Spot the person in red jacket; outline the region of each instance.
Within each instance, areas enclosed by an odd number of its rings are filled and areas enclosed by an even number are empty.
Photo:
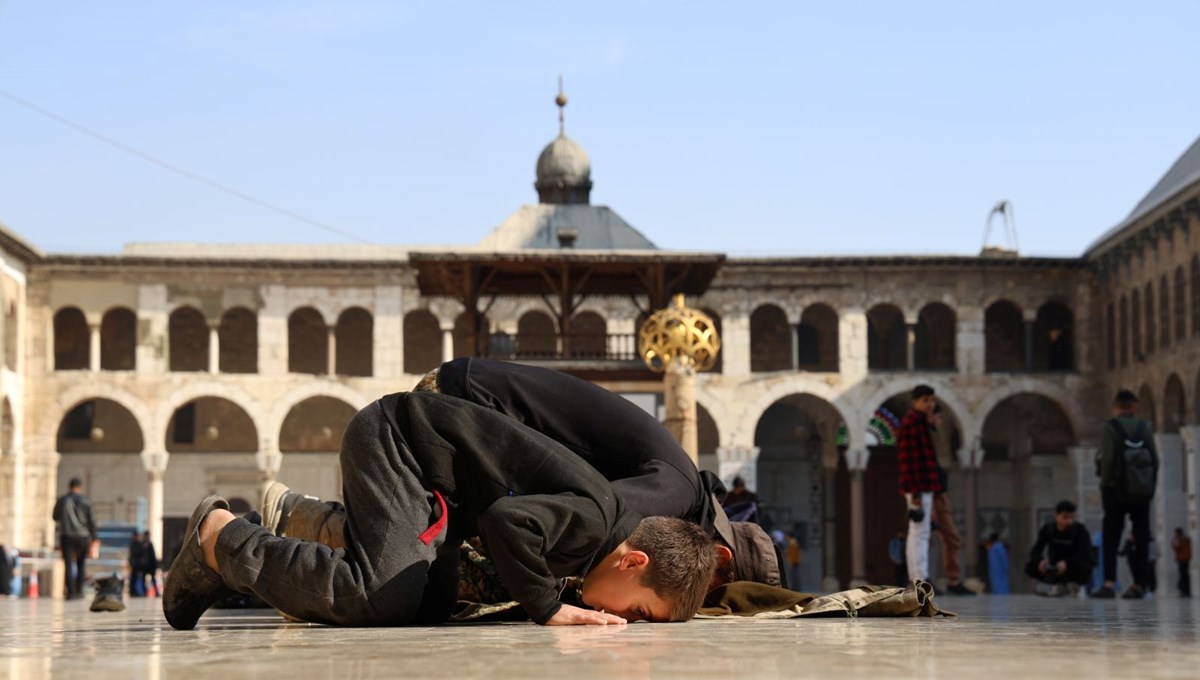
[[[912,392],[912,407],[902,421],[897,436],[900,492],[905,498],[909,523],[906,553],[909,578],[928,580],[928,553],[934,515],[943,540],[943,554],[949,593],[973,595],[972,591],[962,585],[959,553],[961,542],[950,511],[948,499],[944,495],[944,473],[938,462],[932,434],[937,403],[934,389],[927,385],[917,385]]]

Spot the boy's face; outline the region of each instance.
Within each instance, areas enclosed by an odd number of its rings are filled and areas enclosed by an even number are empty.
[[[925,395],[915,399],[913,402],[913,408],[927,416],[932,416],[936,405],[936,399],[934,395]]]
[[[590,608],[619,616],[630,622],[641,620],[657,622],[665,622],[669,620],[671,604],[657,595],[652,589],[643,584],[643,578],[649,563],[649,557],[643,552],[637,550],[626,553],[616,560],[606,560],[588,574],[582,586],[582,601]]]

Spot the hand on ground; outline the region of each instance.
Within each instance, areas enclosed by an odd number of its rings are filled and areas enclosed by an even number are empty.
[[[560,609],[545,625],[588,625],[627,624],[626,620],[615,615],[581,608],[570,605],[564,604]]]

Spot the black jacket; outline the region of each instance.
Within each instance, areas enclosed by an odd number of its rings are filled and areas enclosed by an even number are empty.
[[[1029,559],[1031,563],[1039,562],[1044,558],[1053,564],[1064,560],[1072,570],[1086,571],[1093,568],[1092,543],[1086,527],[1080,523],[1075,523],[1065,532],[1058,532],[1055,522],[1049,522],[1040,529],[1037,540],[1030,552]]]
[[[57,500],[53,513],[53,520],[58,523],[58,533],[61,538],[82,538],[95,539],[96,533],[92,503],[88,497],[75,493],[67,493]]]
[[[480,536],[508,592],[537,623],[544,623],[558,611],[562,577],[585,575],[592,565],[617,547],[634,529],[641,517],[625,509],[608,482],[582,459],[570,454],[557,442],[496,412],[456,398],[433,393],[399,393],[381,398],[382,408],[400,439],[408,445],[429,484],[446,498],[449,506],[450,537]]]
[[[725,490],[719,479],[709,472],[698,472],[690,457],[655,418],[625,398],[579,378],[554,370],[480,358],[463,358],[442,364],[437,375],[440,392],[490,408],[518,421],[560,443],[586,461],[612,483],[612,487],[629,507],[642,516],[669,516],[693,521],[715,537],[714,510],[710,494],[723,498]]]

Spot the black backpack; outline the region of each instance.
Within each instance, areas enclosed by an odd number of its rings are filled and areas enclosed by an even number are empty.
[[[1139,422],[1138,439],[1133,439],[1127,434],[1117,418],[1113,418],[1110,422],[1119,439],[1118,445],[1114,449],[1116,472],[1116,486],[1118,497],[1124,503],[1145,503],[1152,499],[1156,490],[1158,461],[1156,454],[1145,444],[1146,428],[1144,422]]]

